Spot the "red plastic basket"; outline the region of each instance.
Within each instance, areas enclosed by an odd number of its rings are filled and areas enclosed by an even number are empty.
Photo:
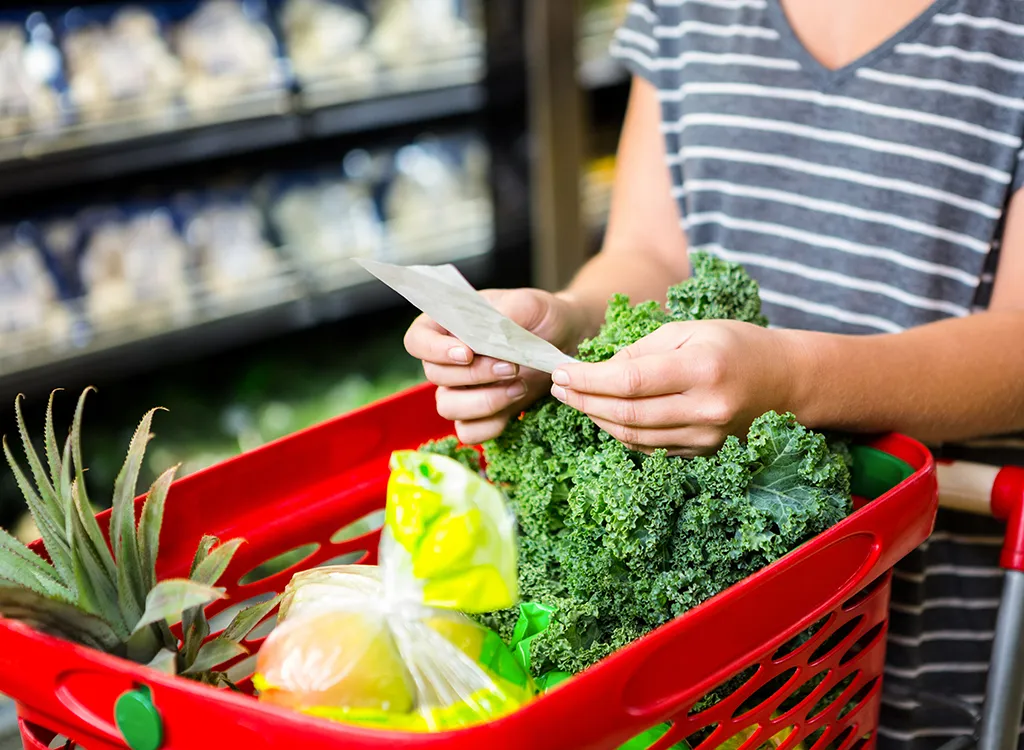
[[[743,733],[743,747],[756,748],[788,731],[782,750],[813,736],[816,749],[840,750],[872,744],[880,697],[891,566],[930,534],[938,501],[933,463],[927,449],[906,437],[888,436],[873,444],[880,456],[908,468],[909,477],[860,507],[851,517],[755,575],[682,616],[505,718],[450,733],[404,734],[345,726],[262,705],[247,696],[206,687],[40,634],[19,623],[0,620],[0,691],[17,700],[24,742],[30,750],[46,749],[58,733],[91,750],[122,750],[127,746],[114,722],[114,703],[123,693],[146,685],[163,722],[163,748],[185,750],[210,747],[381,750],[392,747],[509,750],[602,750],[614,748],[650,727],[669,721],[671,729],[651,747],[659,750],[702,731],[707,748]],[[337,530],[383,508],[389,453],[451,432],[451,425],[435,414],[433,389],[423,386],[176,481],[169,496],[158,571],[161,576],[185,575],[202,534],[247,539],[222,581],[235,603],[282,589],[295,572],[344,556],[374,563],[378,532],[332,544]],[[250,570],[278,555],[310,543],[318,546],[303,562],[255,584],[237,583]],[[709,691],[727,682],[733,692],[700,712],[692,709]],[[211,605],[211,615],[228,605]]]

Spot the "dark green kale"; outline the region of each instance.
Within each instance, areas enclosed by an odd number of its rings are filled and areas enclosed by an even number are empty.
[[[532,642],[531,656],[537,675],[552,669],[576,673],[760,569],[842,519],[851,510],[847,454],[829,445],[826,438],[799,425],[792,415],[770,412],[755,420],[744,440],[732,436],[714,456],[690,459],[632,452],[574,409],[547,397],[534,405],[485,448],[488,477],[507,490],[520,526],[520,586],[523,599],[555,607],[551,628]],[[580,346],[580,358],[599,362],[670,321],[727,317],[765,326],[756,283],[737,265],[695,253],[693,277],[670,290],[667,310],[652,301],[633,307],[620,295],[610,302],[605,324],[597,336]],[[509,639],[518,613],[509,610],[484,619]]]
[[[480,473],[482,469],[482,463],[480,455],[474,448],[461,445],[455,435],[438,440],[430,441],[418,449],[422,451],[442,455],[457,461],[461,464],[475,473]]]

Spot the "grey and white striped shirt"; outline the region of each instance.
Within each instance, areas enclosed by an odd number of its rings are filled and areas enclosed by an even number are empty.
[[[612,54],[658,89],[669,171],[689,245],[743,264],[761,285],[765,311],[774,326],[857,334],[892,332],[985,309],[996,267],[1007,200],[1024,184],[1024,0],[940,0],[877,49],[839,70],[827,70],[801,45],[778,0],[635,0],[613,42]],[[895,571],[887,676],[890,685],[910,681],[917,689],[981,699],[1001,578],[997,563],[1002,529],[991,521],[942,512],[936,536]],[[947,710],[929,709],[908,698],[887,697],[878,738],[881,746],[925,750],[970,730],[970,722]],[[1001,462],[1019,461],[1024,452],[1009,450],[979,457]]]

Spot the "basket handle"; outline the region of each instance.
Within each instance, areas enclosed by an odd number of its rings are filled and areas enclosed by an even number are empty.
[[[1009,570],[1024,571],[1024,468],[1012,466],[999,467],[963,461],[944,461],[936,464],[940,504],[944,507],[976,514],[992,516],[1007,523],[1007,530],[1000,562],[1003,567]]]

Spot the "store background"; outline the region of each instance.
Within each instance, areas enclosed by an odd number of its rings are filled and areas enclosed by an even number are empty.
[[[23,392],[29,426],[41,426],[47,393],[61,387],[55,421],[67,426],[78,390],[95,385],[82,430],[92,498],[108,495],[136,421],[152,405],[169,409],[158,415],[142,481],[178,462],[185,474],[417,383],[422,373],[402,349],[402,336],[414,312],[350,261],[356,255],[403,263],[455,263],[476,286],[558,285],[599,245],[608,207],[614,150],[628,91],[628,77],[607,55],[608,43],[626,5],[620,0],[209,0],[127,3],[42,1],[0,5],[0,433],[16,434],[12,403]],[[26,539],[35,538],[19,493],[5,464],[0,467],[0,526]],[[0,750],[19,747],[12,706],[0,697]]]

